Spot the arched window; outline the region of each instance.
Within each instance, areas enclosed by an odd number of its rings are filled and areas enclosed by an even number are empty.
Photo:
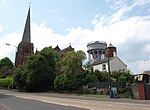
[[[25,53],[28,53],[29,52],[27,47],[25,47]]]

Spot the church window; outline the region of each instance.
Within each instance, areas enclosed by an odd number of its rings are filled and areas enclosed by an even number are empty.
[[[25,53],[28,53],[28,48],[25,48]]]

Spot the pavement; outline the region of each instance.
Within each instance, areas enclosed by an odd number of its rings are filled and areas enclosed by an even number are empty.
[[[35,100],[43,102],[48,103],[56,104],[66,106],[72,106],[76,107],[83,108],[91,110],[150,110],[150,100],[142,100],[124,99],[119,99],[101,98],[86,97],[76,96],[68,96],[60,94],[42,93],[24,93],[12,91],[4,90],[0,90],[0,93],[4,93],[5,94],[10,95],[21,98]],[[2,106],[4,109],[4,105],[0,105],[0,107]]]

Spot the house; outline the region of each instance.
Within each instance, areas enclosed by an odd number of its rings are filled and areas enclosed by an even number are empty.
[[[113,57],[109,59],[110,69],[111,72],[114,71],[126,72],[127,70],[127,65],[123,62],[116,56],[117,57]],[[104,71],[108,72],[108,59],[103,59],[103,60],[97,63],[93,63],[92,65],[93,67],[94,72],[95,70]]]
[[[87,44],[88,59],[92,64],[94,72],[95,70],[104,71],[108,72],[108,62],[109,60],[110,69],[111,73],[113,71],[117,71],[126,72],[127,70],[127,66],[117,55],[117,51],[116,47],[115,47],[110,43],[108,47],[107,48],[107,43],[103,41],[93,41],[95,42],[91,42]]]

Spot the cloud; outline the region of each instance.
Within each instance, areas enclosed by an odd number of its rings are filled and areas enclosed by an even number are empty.
[[[142,73],[147,70],[150,70],[149,68],[150,66],[150,60],[145,61],[141,60],[133,62],[128,62],[128,65],[130,65],[129,69],[133,71],[130,71],[134,74],[137,74]]]
[[[150,17],[149,15],[143,16],[126,16],[126,12],[127,13],[131,12],[134,6],[140,5],[140,3],[144,4],[148,3],[147,0],[143,1],[144,0],[135,0],[132,4],[128,5],[126,4],[126,0],[122,1],[122,0],[117,1],[112,5],[117,7],[116,8],[111,14],[106,14],[104,15],[98,14],[94,17],[92,21],[93,27],[92,29],[84,28],[81,27],[73,28],[68,29],[68,33],[64,35],[56,33],[55,32],[51,27],[48,27],[46,22],[41,23],[43,24],[37,25],[36,23],[32,23],[31,26],[31,40],[34,44],[35,50],[36,48],[39,50],[45,47],[51,46],[54,47],[57,45],[59,45],[61,49],[65,48],[66,47],[71,43],[72,47],[74,47],[76,51],[77,50],[82,50],[86,52],[87,50],[87,43],[93,41],[100,41],[98,40],[106,41],[108,44],[111,40],[111,43],[115,46],[117,46],[118,54],[118,55],[128,66],[131,70],[132,72],[136,73],[140,73],[144,71],[144,70],[148,70],[150,66],[150,43],[149,45],[150,39]],[[22,37],[22,33],[9,33],[4,36],[0,37],[0,51],[4,51],[0,54],[0,58],[5,57],[3,56],[8,56],[12,59],[14,59],[14,49],[13,47],[9,47],[5,45],[6,42],[9,43],[16,45],[20,42]],[[54,14],[54,16],[56,12],[57,11],[53,10],[49,12]],[[60,19],[61,22],[65,21],[62,19]],[[107,0],[107,2],[112,2],[109,0]]]
[[[3,26],[0,25],[0,32],[4,31],[3,30]]]
[[[5,57],[9,57],[13,62],[15,58],[16,47],[13,47],[18,45],[18,44],[21,40],[21,34],[13,32],[11,33],[7,33],[5,36],[1,37],[0,38],[0,51],[1,51],[0,55],[0,59]],[[15,46],[9,46],[4,43],[8,43],[13,45]]]
[[[149,24],[150,26],[149,16],[139,17],[141,16],[138,17],[132,17],[127,19],[121,20],[110,25],[110,24],[105,25],[103,24],[104,20],[100,20],[95,24],[93,29],[92,30],[85,28],[77,27],[79,28],[73,28],[69,30],[68,34],[64,35],[54,33],[53,29],[50,28],[46,26],[46,24],[37,25],[36,23],[32,23],[31,32],[31,36],[32,36],[31,40],[34,44],[34,47],[39,49],[37,50],[39,50],[45,47],[51,46],[55,47],[58,44],[60,47],[62,49],[68,46],[69,46],[69,42],[75,49],[76,50],[82,50],[87,51],[87,47],[86,47],[88,42],[100,40],[106,41],[108,43],[111,41],[114,45],[118,47],[118,53],[120,58],[128,65],[131,70],[132,71],[136,72],[140,72],[148,69],[149,65],[148,61],[146,59],[150,57],[149,55],[150,45],[149,46],[150,39]],[[5,43],[10,43],[14,45],[19,45],[17,44],[21,41],[22,35],[22,33],[7,33],[1,40],[0,51],[3,51],[3,54],[0,55],[2,57],[7,56],[14,60],[14,53],[15,49],[13,47],[9,47],[4,44]],[[136,68],[140,68],[140,70],[138,69],[134,69]],[[142,63],[140,62],[145,62],[147,63]]]
[[[134,0],[134,3],[138,5],[144,5],[150,3],[150,0]]]

